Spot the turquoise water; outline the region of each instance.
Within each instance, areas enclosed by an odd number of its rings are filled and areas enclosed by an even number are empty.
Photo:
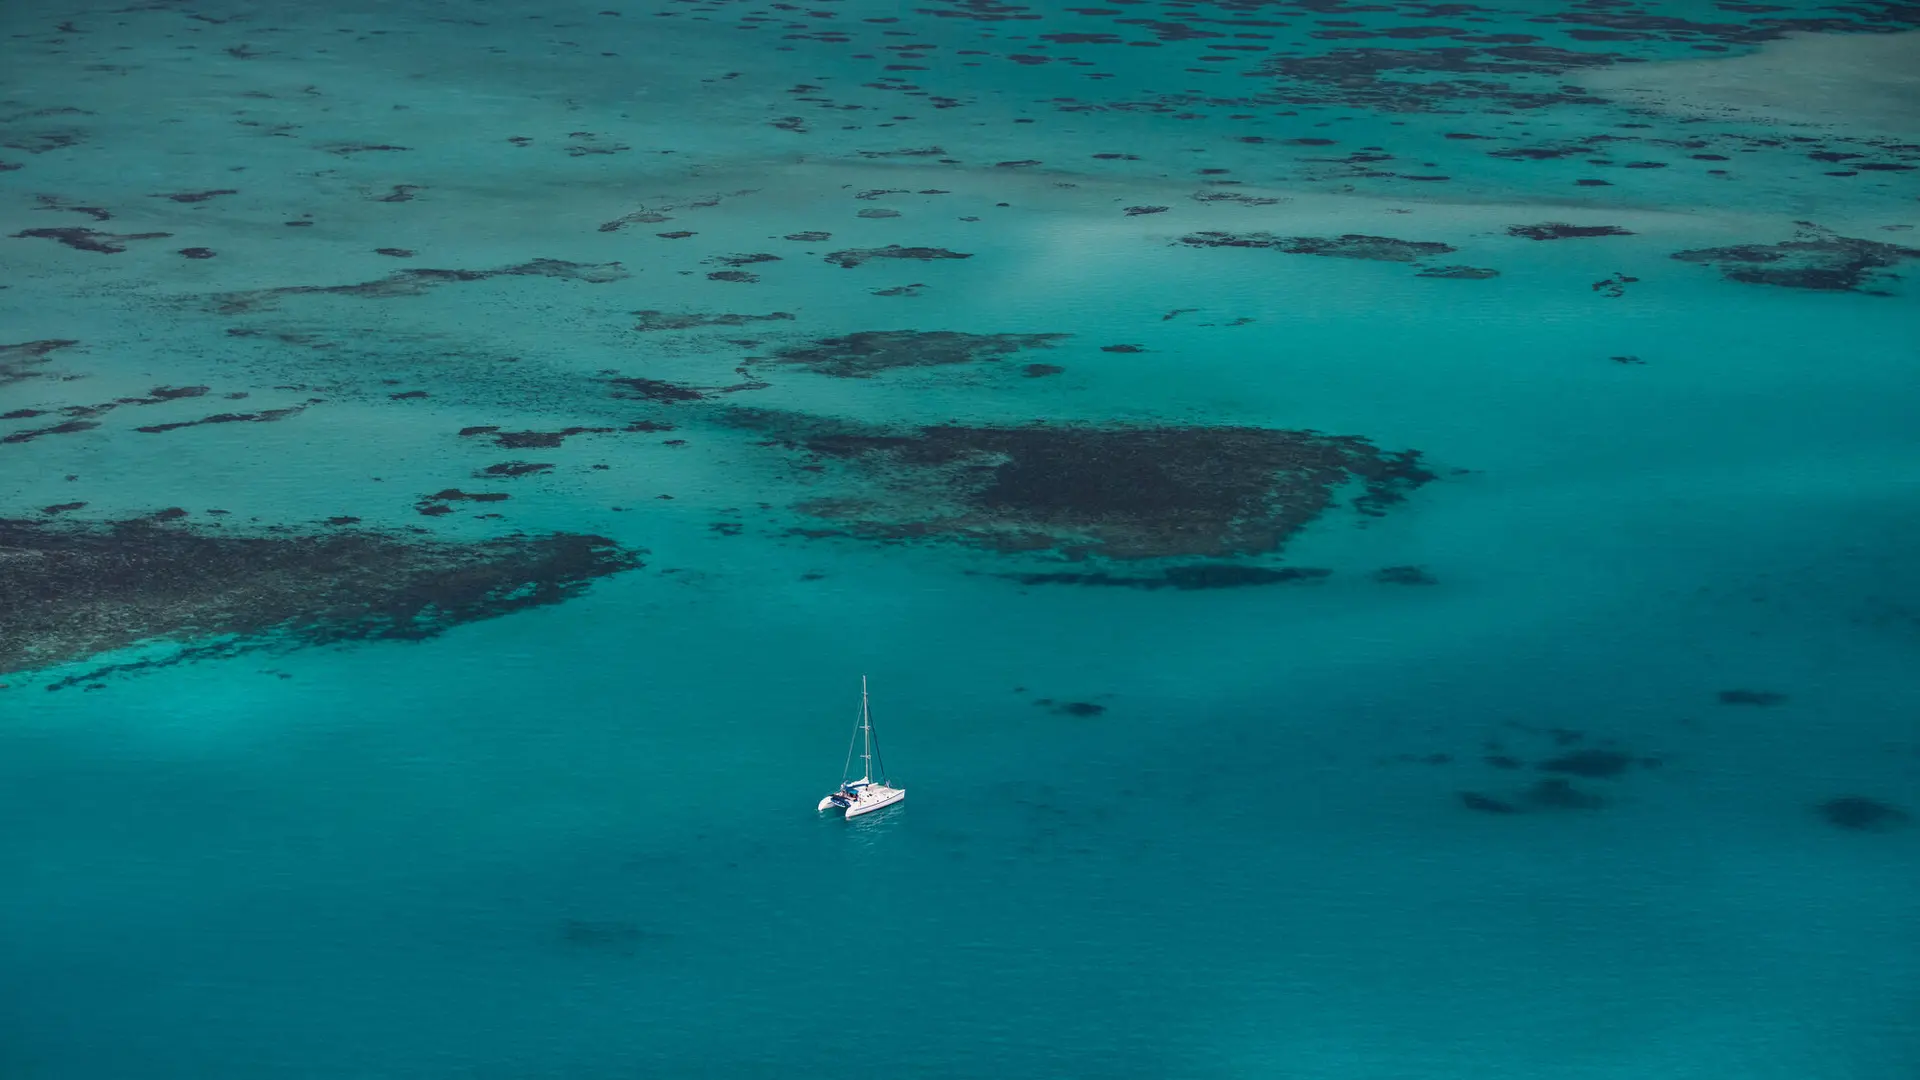
[[[1920,362],[1920,104],[1853,42],[1911,47],[1912,5],[1143,3],[1064,9],[1005,3],[194,5],[161,1],[116,10],[31,2],[0,9],[0,343],[72,342],[0,357],[0,515],[42,535],[185,509],[162,528],[211,537],[324,535],[329,517],[412,543],[587,532],[644,554],[561,602],[451,623],[432,637],[178,656],[223,629],[154,571],[124,581],[184,611],[171,639],[23,662],[77,619],[60,586],[0,621],[0,1078],[585,1078],[650,1076],[1658,1078],[1905,1080],[1920,1071],[1920,579],[1916,364]],[[960,471],[796,451],[825,422],[1011,431],[1038,419],[1070,431],[1272,429],[1360,437],[1433,473],[1375,516],[1338,504],[1264,550],[1175,551],[1193,519],[1137,511],[1119,451],[974,457],[976,471],[1071,458],[1043,479],[1111,501],[1091,519],[1021,551],[983,539],[1050,525],[964,495]],[[841,377],[796,358],[825,340],[875,331],[1065,336],[952,358]],[[864,673],[904,805],[850,823],[813,812],[837,778]],[[1091,584],[1218,566],[1326,573],[1196,589]],[[0,543],[3,595],[32,593],[39,563]],[[581,433],[518,449],[469,428]],[[681,387],[674,402],[617,389],[617,376]],[[897,245],[959,258],[831,257]],[[1592,231],[1543,240],[1508,230],[1554,222]],[[1827,116],[1783,90],[1814,78]]]

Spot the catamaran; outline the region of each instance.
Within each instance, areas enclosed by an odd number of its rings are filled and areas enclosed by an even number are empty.
[[[822,799],[818,805],[818,811],[841,810],[848,819],[872,812],[904,800],[905,790],[888,785],[877,740],[874,736],[869,706],[866,677],[862,676],[861,710],[843,771],[843,778],[839,788]],[[860,757],[863,762],[863,776],[857,780],[851,780],[851,765],[856,747],[861,750]]]

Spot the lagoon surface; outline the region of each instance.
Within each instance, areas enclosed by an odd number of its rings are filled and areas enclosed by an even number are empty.
[[[507,1080],[692,1077],[1911,1080],[1920,1068],[1920,437],[1920,11],[1911,4],[1588,0],[1571,4],[1150,0],[1072,7],[980,0],[656,3],[141,3],[114,8],[31,0],[0,7],[0,1078]],[[836,780],[865,674],[903,805],[848,823],[813,811]]]

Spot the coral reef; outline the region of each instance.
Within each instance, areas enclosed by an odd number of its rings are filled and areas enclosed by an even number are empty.
[[[1768,245],[1752,244],[1674,252],[1672,259],[1715,266],[1727,281],[1826,291],[1884,292],[1876,288],[1888,275],[1882,272],[1907,260],[1920,259],[1920,249],[1876,241],[1844,237],[1805,223],[1793,240]]]
[[[738,409],[721,414],[725,422],[764,434],[768,442],[802,455],[801,469],[816,475],[837,466],[858,494],[815,497],[795,508],[832,525],[799,530],[806,536],[848,535],[874,540],[945,539],[1001,551],[1051,551],[1061,556],[1118,558],[1223,557],[1271,552],[1350,492],[1353,509],[1374,516],[1432,478],[1415,451],[1383,452],[1361,437],[1246,427],[1144,427],[1038,423],[1013,427],[949,424],[907,429],[873,427],[782,412]]]
[[[565,533],[457,543],[375,531],[271,529],[248,535],[213,533],[149,518],[103,523],[0,519],[0,674],[43,668],[156,638],[186,643],[240,637],[236,647],[288,646],[385,639],[420,641],[456,625],[567,599],[580,593],[591,580],[642,565],[638,555],[603,537]]]
[[[1017,334],[978,334],[953,331],[896,330],[892,331],[865,331],[784,348],[773,354],[777,361],[801,366],[815,373],[844,378],[866,378],[891,369],[995,361],[1028,349],[1051,348],[1054,343],[1071,335],[1059,333]]]

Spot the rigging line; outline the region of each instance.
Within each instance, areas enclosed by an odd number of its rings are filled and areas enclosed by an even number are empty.
[[[844,786],[850,776],[851,762],[855,748],[858,744],[860,737],[860,725],[857,721],[850,743],[846,760],[843,766],[843,772],[842,785]]]

